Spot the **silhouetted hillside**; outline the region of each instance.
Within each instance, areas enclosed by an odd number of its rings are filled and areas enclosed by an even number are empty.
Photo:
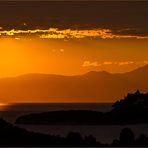
[[[60,111],[56,111],[41,113],[25,115],[18,118],[16,121],[17,124],[54,124],[52,125],[59,124],[65,125],[69,124],[88,125],[103,124],[101,125],[108,124],[133,124],[144,123],[148,123],[148,93],[145,94],[138,91],[134,92],[136,93],[130,94],[129,94],[123,99],[114,103],[113,105],[113,109],[111,111],[104,113],[99,112],[95,111],[81,110],[76,110]]]
[[[14,126],[9,123],[8,123],[2,119],[0,119],[0,146],[49,146],[55,144],[53,145],[58,145],[58,141],[59,143],[62,139],[63,138],[54,136],[46,135],[32,132],[28,132],[27,130]]]
[[[114,147],[118,146],[140,146],[138,147],[148,146],[148,138],[146,135],[142,134],[137,138],[135,138],[135,136],[131,129],[127,128],[124,128],[121,132],[119,138],[113,140],[113,142],[108,144],[103,144],[95,140],[97,139],[91,135],[86,136],[82,137],[80,133],[74,132],[70,132],[66,137],[62,137],[58,135],[57,136],[37,133],[27,131],[27,130],[14,126],[7,122],[2,119],[0,119],[0,147],[15,147],[13,146],[22,147],[35,147],[33,146],[40,147],[45,147],[49,146],[56,147],[105,147],[110,146]]]
[[[2,119],[0,119],[0,147],[3,146],[3,147],[10,146],[17,146],[21,147],[25,146],[29,147],[28,146],[34,147],[33,146],[39,147],[52,146],[67,146],[65,147],[72,146],[104,146],[95,140],[97,139],[91,135],[83,137],[78,133],[70,132],[66,137],[62,137],[58,135],[57,136],[51,135],[42,134],[38,133],[30,132],[24,129],[14,126],[7,122]]]
[[[147,91],[148,87],[148,78],[147,80],[148,72],[148,65],[145,66],[130,72],[122,74],[112,74],[104,71],[100,72],[96,72],[94,71],[87,73],[83,75],[73,76],[47,75],[49,74],[28,74],[13,78],[0,78],[0,93],[1,101],[9,101],[9,98],[13,99],[14,102],[18,102],[25,99],[27,103],[31,101],[42,102],[56,102],[91,102],[112,102],[116,100],[129,92],[133,92],[138,89],[142,91]]]

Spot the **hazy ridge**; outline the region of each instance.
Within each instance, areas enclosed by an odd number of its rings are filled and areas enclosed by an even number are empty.
[[[83,75],[71,76],[52,75],[48,74],[28,74],[12,78],[0,78],[0,92],[1,102],[9,102],[11,99],[11,102],[18,102],[22,100],[26,100],[26,102],[113,102],[117,100],[125,95],[129,92],[134,92],[138,89],[141,91],[147,92],[148,86],[148,78],[147,80],[148,72],[148,65],[146,65],[130,72],[121,74],[113,74],[103,71],[98,72],[94,71],[89,72]]]

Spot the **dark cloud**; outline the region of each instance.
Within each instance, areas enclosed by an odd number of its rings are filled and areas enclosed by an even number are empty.
[[[70,1],[54,2],[49,1],[43,2],[36,2],[0,2],[0,27],[6,30],[13,29],[36,29],[34,28],[46,29],[50,27],[55,27],[63,29],[64,28],[84,29],[97,28],[105,28],[112,29],[115,34],[121,34],[144,35],[148,35],[148,28],[147,30],[148,22],[148,2],[116,2],[105,2],[95,1],[91,2],[85,1],[86,2]]]

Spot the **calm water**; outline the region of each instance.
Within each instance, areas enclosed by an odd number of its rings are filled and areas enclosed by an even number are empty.
[[[31,131],[34,131],[42,133],[50,133],[50,134],[66,136],[68,132],[72,131],[76,132],[80,132],[83,136],[91,134],[95,136],[97,139],[98,140],[102,142],[112,142],[112,140],[118,137],[119,137],[120,131],[125,127],[130,127],[134,132],[136,136],[142,133],[146,134],[148,137],[148,125],[146,124],[140,124],[142,125],[138,125],[118,126],[63,126],[43,125],[19,125],[19,126]],[[56,110],[61,110],[78,109],[91,110],[95,110],[105,112],[110,110],[111,108],[111,104],[105,104],[95,103],[85,104],[79,103],[71,104],[65,103],[67,104],[50,103],[52,104],[19,104],[7,105],[9,106],[5,107],[5,111],[1,111],[0,114],[0,116],[4,118],[6,120],[14,124],[14,122],[16,119],[18,117],[25,114],[37,112],[51,111]]]

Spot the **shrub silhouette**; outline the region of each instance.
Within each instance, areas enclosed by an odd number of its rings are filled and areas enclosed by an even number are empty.
[[[141,134],[137,139],[136,141],[136,145],[139,146],[148,146],[148,138],[145,134]]]
[[[133,146],[135,142],[135,138],[134,134],[131,129],[127,128],[125,128],[121,131],[119,139],[121,145],[126,146]]]
[[[86,145],[89,146],[90,145],[91,146],[96,145],[96,138],[94,136],[90,135],[89,136],[85,136],[84,139]]]
[[[81,137],[80,133],[75,132],[71,132],[67,135],[66,140],[67,140],[67,144],[70,144],[68,145],[72,144],[74,146],[80,146],[84,144],[84,142],[82,136]]]

